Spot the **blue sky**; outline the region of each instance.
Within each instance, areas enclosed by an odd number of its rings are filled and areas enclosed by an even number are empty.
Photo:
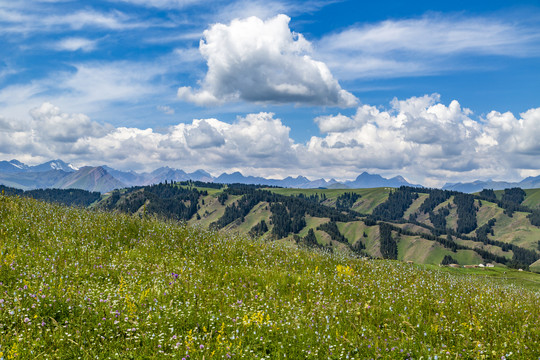
[[[412,182],[438,187],[445,182],[484,179],[515,180],[540,174],[540,27],[539,1],[414,1],[272,1],[131,0],[75,1],[66,0],[0,1],[0,159],[16,159],[32,164],[58,157],[79,166],[106,164],[119,169],[150,170],[166,165],[190,171],[201,168],[217,175],[224,171],[279,178],[300,175],[316,178],[352,179],[364,171],[390,176],[401,174]]]

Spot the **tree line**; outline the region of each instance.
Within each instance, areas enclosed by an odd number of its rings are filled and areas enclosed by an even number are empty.
[[[56,189],[52,188],[48,189],[37,189],[24,191],[24,190],[3,186],[5,185],[0,185],[0,193],[7,195],[26,197],[33,198],[38,200],[70,206],[87,207],[101,199],[101,194],[98,192],[94,192],[78,189]]]
[[[125,189],[123,193],[118,190],[113,191],[110,197],[101,204],[102,208],[108,210],[115,210],[131,214],[142,211],[142,216],[151,215],[181,221],[186,221],[193,217],[197,212],[199,207],[198,203],[199,197],[208,195],[207,191],[201,191],[195,188],[188,188],[180,186],[174,183],[161,183],[153,185],[134,187]]]

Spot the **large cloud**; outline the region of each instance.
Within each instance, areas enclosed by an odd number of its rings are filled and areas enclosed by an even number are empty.
[[[228,25],[217,23],[204,32],[204,38],[200,44],[200,52],[207,62],[208,71],[201,83],[201,88],[197,90],[187,87],[178,88],[178,96],[182,99],[201,105],[219,104],[228,101],[241,99],[249,102],[270,103],[293,103],[349,107],[355,105],[357,99],[350,93],[342,89],[325,64],[310,57],[311,45],[302,35],[292,32],[289,28],[290,17],[284,15],[279,15],[264,21],[256,17],[234,20]]]
[[[310,154],[321,161],[322,166],[334,166],[339,163],[344,168],[388,169],[405,174],[431,185],[440,185],[441,179],[460,180],[470,180],[479,178],[514,179],[526,173],[526,169],[540,170],[540,147],[537,140],[540,136],[540,108],[527,110],[518,120],[510,111],[503,114],[494,111],[488,114],[485,119],[473,119],[471,110],[464,108],[455,99],[448,105],[441,104],[438,94],[429,96],[414,97],[401,101],[394,99],[389,110],[383,111],[368,105],[360,106],[355,115],[350,117],[341,115],[320,117],[315,120],[324,136],[313,136],[307,145]]]
[[[535,108],[520,114],[522,118],[518,119],[510,112],[502,113],[494,111],[490,112],[486,117],[485,121],[484,132],[479,140],[480,144],[486,148],[486,151],[495,151],[504,152],[505,156],[512,165],[524,169],[539,169],[540,167],[540,134],[540,108]]]
[[[517,117],[510,113],[491,112],[483,118],[473,119],[473,113],[454,100],[447,105],[441,103],[438,94],[401,100],[394,99],[386,110],[368,105],[359,106],[354,116],[346,116],[341,114],[322,116],[314,119],[323,134],[313,137],[305,144],[295,143],[290,136],[290,129],[271,113],[249,114],[230,123],[210,118],[177,124],[159,132],[153,129],[140,129],[98,124],[83,114],[67,114],[48,102],[30,111],[31,117],[24,121],[0,117],[0,158],[39,161],[54,158],[62,158],[80,165],[104,163],[121,169],[152,170],[159,166],[167,165],[188,170],[203,168],[216,174],[224,171],[239,170],[251,175],[273,176],[302,175],[318,177],[349,179],[366,170],[387,175],[402,174],[410,180],[432,186],[442,185],[444,181],[483,179],[491,178],[515,180],[521,176],[538,174],[540,167],[540,108],[530,109]]]
[[[158,165],[168,165],[191,169],[203,167],[207,169],[224,171],[233,168],[249,168],[256,169],[297,167],[296,147],[289,135],[290,129],[271,113],[250,114],[231,123],[222,122],[216,119],[197,119],[189,123],[181,123],[158,132],[151,128],[143,129],[103,125],[93,121],[85,114],[71,114],[63,112],[51,103],[44,103],[30,111],[30,118],[22,121],[0,117],[0,158],[12,158],[27,159],[29,156],[37,161],[53,158],[61,158],[81,164],[107,164],[123,168],[141,169],[150,170]]]
[[[39,106],[29,111],[30,118],[24,119],[0,119],[1,129],[0,134],[2,144],[7,144],[9,149],[0,149],[2,153],[35,157],[56,158],[65,154],[73,155],[82,153],[78,150],[78,143],[85,139],[104,137],[114,128],[109,125],[102,125],[93,121],[87,116],[83,114],[71,114],[65,113],[51,103],[46,102]]]
[[[99,124],[90,120],[89,117],[83,114],[72,114],[62,113],[59,108],[50,103],[44,103],[39,107],[31,110],[30,114],[32,118],[32,128],[36,129],[36,135],[46,141],[51,141],[64,143],[75,142],[80,138],[89,137],[99,137],[105,135],[107,131],[106,128]]]
[[[393,100],[391,110],[381,111],[374,107],[367,105],[359,107],[355,115],[347,118],[342,115],[321,117],[317,119],[320,130],[325,133],[325,137],[312,137],[308,144],[308,149],[327,164],[340,163],[359,168],[388,169],[399,169],[414,168],[416,172],[423,173],[427,170],[468,171],[478,167],[474,159],[478,156],[476,139],[481,132],[480,125],[468,117],[471,113],[469,109],[462,109],[458,101],[452,101],[448,107],[440,103],[438,95],[415,97],[403,101]],[[463,163],[466,158],[465,165],[457,163]]]

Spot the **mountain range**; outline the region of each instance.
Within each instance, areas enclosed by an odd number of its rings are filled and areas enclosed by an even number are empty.
[[[385,178],[377,174],[362,173],[354,180],[340,182],[334,179],[329,180],[321,179],[310,180],[304,176],[288,177],[281,179],[267,179],[263,177],[245,176],[239,172],[225,173],[215,177],[203,170],[197,170],[191,173],[168,167],[162,167],[150,172],[120,171],[105,165],[101,166],[86,166],[79,168],[58,159],[33,166],[27,165],[17,160],[5,161],[0,161],[0,184],[25,190],[41,188],[57,188],[61,189],[74,188],[91,191],[106,192],[116,189],[127,187],[149,185],[169,181],[197,181],[229,184],[233,183],[248,184],[304,189],[317,188],[340,189],[390,187],[397,188],[401,186],[410,186],[419,187],[423,185],[411,184],[401,176]],[[540,188],[540,176],[535,177],[528,177],[519,182],[511,182],[487,180],[464,183],[446,183],[441,189],[472,193],[486,189],[501,190],[514,187],[526,188]]]
[[[343,189],[354,188],[399,187],[403,185],[421,187],[410,183],[400,176],[388,179],[376,174],[362,173],[355,180],[342,182],[332,179],[328,181],[323,179],[310,180],[304,176],[290,177],[282,179],[268,179],[261,177],[245,176],[239,172],[225,173],[215,177],[203,170],[199,170],[189,173],[182,170],[168,167],[162,167],[150,172],[120,171],[105,165],[96,167],[86,166],[79,168],[58,159],[34,166],[27,165],[17,160],[5,161],[0,161],[0,184],[26,190],[41,188],[57,188],[61,189],[74,188],[91,191],[106,192],[124,187],[148,185],[169,181],[195,181],[212,182],[228,184],[235,183],[306,189],[313,188],[339,188]]]
[[[73,172],[79,170],[78,168],[61,160],[52,160],[39,165],[33,166],[29,166],[15,159],[10,161],[0,161],[0,173],[10,173],[33,172],[43,172],[53,170],[60,170],[66,172]]]
[[[518,187],[525,189],[540,188],[540,176],[535,177],[528,177],[519,182],[515,182],[495,181],[491,180],[483,181],[478,180],[473,182],[465,183],[447,183],[441,188],[444,190],[452,190],[461,192],[470,193],[478,192],[484,189],[502,190],[507,188],[511,188]]]

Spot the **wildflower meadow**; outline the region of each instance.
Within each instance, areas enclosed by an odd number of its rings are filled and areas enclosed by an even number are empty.
[[[332,254],[297,247],[291,243],[260,240],[153,219],[52,205],[25,198],[0,196],[0,359],[7,359],[408,359],[540,359],[540,292],[477,276],[458,275],[395,261],[362,259],[339,253]]]

